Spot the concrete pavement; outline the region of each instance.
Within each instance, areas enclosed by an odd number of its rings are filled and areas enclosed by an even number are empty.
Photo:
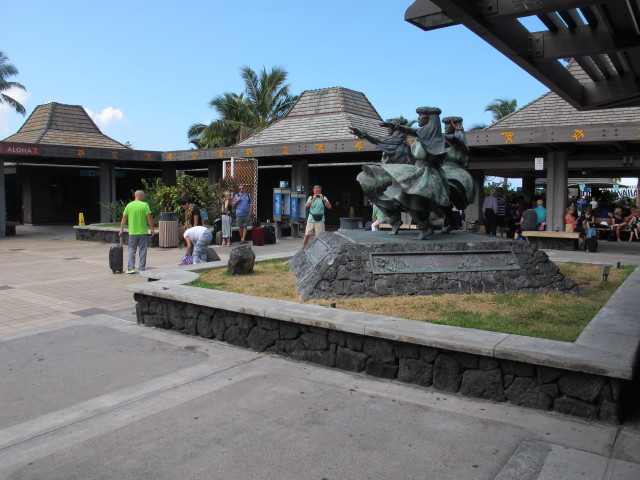
[[[139,275],[112,275],[107,266],[108,245],[76,241],[62,229],[47,233],[32,227],[18,227],[18,237],[0,239],[0,406],[0,479],[92,479],[96,478],[275,479],[468,479],[640,479],[640,424],[635,417],[621,427],[592,423],[527,409],[465,398],[266,355],[215,342],[137,326],[132,314],[134,302],[124,290],[125,284],[141,282]],[[148,266],[158,268],[174,266],[181,252],[174,249],[151,249]],[[617,257],[639,261],[638,256],[604,251],[598,253],[558,252],[571,261],[602,258],[604,264]],[[298,251],[301,238],[254,249],[257,254],[284,254]],[[223,261],[228,253],[217,247]]]

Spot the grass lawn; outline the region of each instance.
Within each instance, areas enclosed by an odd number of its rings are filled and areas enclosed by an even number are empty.
[[[635,267],[627,266],[612,270],[606,283],[601,283],[602,266],[573,263],[557,263],[562,273],[571,278],[586,291],[587,295],[575,295],[559,293],[527,294],[486,294],[385,297],[301,301],[295,286],[295,279],[286,262],[272,260],[257,263],[252,274],[245,276],[233,276],[220,269],[201,272],[201,278],[189,285],[262,297],[328,306],[335,301],[337,308],[404,318],[420,321],[564,341],[575,341],[583,329]]]

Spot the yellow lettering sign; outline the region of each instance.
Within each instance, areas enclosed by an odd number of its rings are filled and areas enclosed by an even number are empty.
[[[576,141],[582,138],[585,138],[585,136],[583,132],[583,130],[575,130],[574,128],[574,133],[572,136]]]
[[[77,156],[82,157],[86,156],[85,155],[85,154],[84,150],[80,149],[78,149],[77,152]]]
[[[149,152],[145,153],[144,154],[144,155],[146,159],[147,160],[151,160],[152,155],[150,154],[152,153],[147,153]]]
[[[288,146],[282,146],[282,149],[283,155],[287,155],[289,154],[288,150]]]
[[[324,147],[325,145],[321,143],[316,144],[315,145],[317,148],[317,153],[324,153]]]
[[[198,152],[197,151],[193,151],[195,152],[192,152],[192,158],[193,160],[197,160],[198,156]]]
[[[223,156],[224,150],[217,150],[218,156],[218,158],[222,158]]]
[[[356,149],[361,150],[363,147],[363,142],[361,141],[357,141],[355,145],[355,147]]]
[[[247,148],[246,150],[246,154],[247,156],[251,156],[252,154],[253,153],[251,148]]]
[[[169,153],[167,156],[169,160],[173,160],[173,155],[174,157],[173,153]]]
[[[118,159],[118,153],[119,152],[115,151],[110,152],[112,153],[112,159]]]
[[[513,138],[515,134],[515,132],[503,132],[500,134],[506,136],[505,143],[505,144],[509,143],[513,143]]]

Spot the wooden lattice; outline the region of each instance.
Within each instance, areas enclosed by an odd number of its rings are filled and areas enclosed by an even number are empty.
[[[223,162],[223,174],[226,185],[233,185],[233,192],[238,194],[238,185],[245,185],[247,188],[247,192],[251,195],[253,202],[250,207],[250,220],[254,221],[256,217],[258,192],[258,161],[255,159],[241,158],[233,158]]]

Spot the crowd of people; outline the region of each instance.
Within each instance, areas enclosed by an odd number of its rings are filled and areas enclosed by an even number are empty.
[[[490,189],[490,195],[485,198],[483,208],[485,231],[486,235],[503,236],[519,239],[522,231],[539,230],[546,230],[547,224],[547,215],[545,198],[541,196],[535,197],[534,201],[530,203],[521,198],[515,204],[509,204],[501,188]],[[570,202],[566,208],[564,218],[565,232],[574,232],[585,233],[590,228],[594,228],[605,219],[610,218],[612,236],[618,241],[622,241],[621,232],[630,231],[628,242],[632,242],[635,239],[640,239],[640,210],[637,206],[626,210],[620,207],[601,205],[596,196],[589,198],[582,196]]]

